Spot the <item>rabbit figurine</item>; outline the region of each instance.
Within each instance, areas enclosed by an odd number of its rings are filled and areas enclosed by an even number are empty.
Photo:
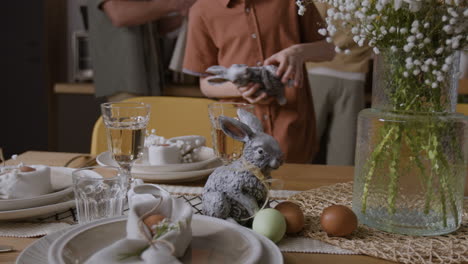
[[[284,94],[285,85],[281,82],[281,78],[276,75],[277,67],[273,65],[269,65],[258,67],[249,67],[243,64],[234,64],[227,68],[220,66],[211,66],[205,71],[214,75],[207,78],[208,82],[213,85],[221,84],[225,82],[230,81],[239,87],[246,86],[249,82],[260,83],[262,86],[260,91],[264,91],[267,95],[275,97],[279,105],[284,105],[287,101]]]
[[[230,117],[220,116],[218,120],[221,128],[225,134],[237,140],[244,142],[244,148],[242,157],[230,164],[217,168],[209,177],[205,185],[202,197],[203,211],[205,215],[225,219],[230,217],[240,223],[244,223],[244,219],[254,215],[265,201],[267,197],[267,190],[262,180],[270,179],[270,171],[278,168],[283,163],[282,158],[283,154],[277,141],[271,136],[263,132],[263,128],[261,122],[251,113],[243,109],[237,111],[240,121]]]

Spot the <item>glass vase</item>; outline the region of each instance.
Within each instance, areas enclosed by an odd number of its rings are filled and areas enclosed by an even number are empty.
[[[415,71],[408,67],[408,59],[398,54],[384,52],[376,58],[374,66],[374,78],[372,108],[364,110],[359,114],[356,153],[356,162],[353,193],[353,210],[357,215],[360,222],[374,228],[389,232],[412,235],[437,235],[449,233],[459,228],[462,220],[465,177],[467,172],[467,153],[466,132],[467,120],[465,116],[454,113],[456,101],[458,81],[456,77],[459,54],[429,58],[440,66],[450,56],[452,62],[451,67],[445,71],[434,72],[436,67],[429,67],[428,71]]]

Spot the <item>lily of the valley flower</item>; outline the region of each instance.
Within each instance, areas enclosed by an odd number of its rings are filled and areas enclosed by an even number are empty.
[[[422,5],[422,0],[394,0],[394,8],[395,10],[399,10],[402,6],[403,2],[405,2],[409,4],[409,10],[412,12],[416,12],[420,10]]]

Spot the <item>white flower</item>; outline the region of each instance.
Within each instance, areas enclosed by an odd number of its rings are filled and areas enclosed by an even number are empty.
[[[360,36],[356,35],[354,37],[353,35],[353,40],[356,44],[357,43],[360,41]]]
[[[428,79],[427,79],[423,82],[428,85],[431,83]]]
[[[347,55],[349,55],[351,52],[351,50],[349,49],[347,49],[343,52]]]
[[[327,37],[326,40],[326,42],[330,43],[334,42],[333,41],[331,37]]]
[[[449,71],[449,65],[445,64],[442,66],[442,71],[447,72]]]
[[[437,54],[441,54],[443,52],[444,48],[443,47],[439,47],[435,52]]]
[[[442,15],[442,21],[444,22],[448,20],[448,17],[444,15],[443,17]]]
[[[394,33],[396,30],[397,29],[393,26],[391,26],[389,30],[390,33]]]
[[[415,41],[416,39],[416,37],[412,35],[408,37],[407,40],[410,44],[411,43]]]
[[[408,31],[408,29],[406,28],[400,28],[399,32],[403,34],[406,34]]]
[[[433,88],[437,88],[438,86],[439,85],[435,82],[433,82],[431,86]]]
[[[416,75],[420,74],[420,70],[419,69],[415,69],[413,72],[413,75],[417,76]]]
[[[365,39],[363,38],[361,38],[358,43],[358,46],[363,47],[364,45],[364,43]]]
[[[421,39],[425,36],[421,33],[418,33],[416,36],[417,39]]]
[[[322,28],[318,30],[318,33],[323,36],[326,36],[327,34],[327,30],[324,28]]]
[[[408,46],[410,45],[405,45],[403,48],[404,51],[406,52],[410,52],[412,48],[413,47]]]
[[[404,0],[394,0],[394,8],[395,10],[399,10],[401,8],[403,1]]]
[[[406,72],[403,72],[403,76],[406,77],[410,76],[409,75],[408,72],[404,71]]]
[[[302,16],[304,15],[307,10],[304,6],[300,6],[298,12],[299,15]]]
[[[351,29],[351,33],[354,35],[358,34],[359,32],[359,28],[358,27],[354,27]]]
[[[419,66],[420,64],[421,66],[421,62],[418,60],[414,60],[413,64],[414,62],[414,64]]]
[[[398,50],[396,46],[395,47],[394,45],[390,47],[390,49],[392,52],[396,52]]]
[[[427,22],[422,26],[426,29],[430,27],[430,24]]]
[[[449,56],[445,58],[445,63],[449,65],[452,64],[453,60],[452,56]]]
[[[446,25],[442,28],[446,33],[451,34],[453,33],[453,27],[450,25]]]
[[[437,79],[437,81],[441,82],[444,81],[444,77],[442,76],[438,76]]]
[[[341,53],[342,52],[341,47],[340,49],[337,45],[335,48],[335,52],[337,53]]]
[[[432,41],[428,38],[425,38],[423,42],[426,44],[428,44]]]
[[[374,46],[373,51],[375,54],[380,54],[380,52],[378,48],[376,46],[375,48]]]
[[[463,16],[466,17],[468,17],[468,9],[467,7],[463,13]]]
[[[421,69],[423,72],[428,72],[429,71],[429,67],[427,65],[423,65],[422,64]]]

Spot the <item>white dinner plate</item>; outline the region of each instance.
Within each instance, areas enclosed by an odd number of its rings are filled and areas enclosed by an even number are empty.
[[[70,195],[73,191],[72,186],[71,188],[72,180],[71,174],[74,169],[62,167],[50,167],[51,171],[51,182],[54,192],[34,197],[21,199],[0,199],[0,213],[3,211],[9,211],[30,208],[54,204],[60,201],[65,197]]]
[[[277,246],[267,239],[255,233],[251,230],[220,219],[198,215],[194,215],[192,222],[193,239],[190,247],[181,259],[182,263],[221,263],[225,264],[234,263],[254,263],[283,264],[282,255]],[[101,220],[77,227],[66,232],[55,240],[50,247],[47,261],[37,255],[39,248],[43,249],[50,244],[51,238],[37,243],[29,248],[18,258],[17,263],[82,263],[99,250],[124,237],[126,232],[126,216],[117,218]]]
[[[214,163],[219,163],[219,159],[215,155],[213,149],[206,147],[201,147],[199,154],[199,160],[191,163],[170,164],[164,165],[151,165],[143,158],[136,161],[132,168],[132,173],[159,174],[169,172],[182,172],[199,170],[204,169],[208,167]],[[96,161],[99,165],[106,166],[118,166],[117,162],[113,160],[109,151],[107,151],[100,154],[96,157]]]
[[[58,203],[42,206],[30,208],[14,210],[4,211],[0,211],[0,221],[13,220],[19,220],[23,219],[36,217],[41,216],[51,215],[60,212],[62,212],[75,206],[75,201],[71,195],[66,197],[65,197],[63,201]]]
[[[132,175],[136,178],[142,179],[146,182],[159,183],[175,183],[193,181],[200,180],[206,177],[212,173],[216,168],[222,165],[222,163],[217,157],[206,164],[204,168],[197,170],[173,172],[152,172],[146,173],[140,172],[136,172],[132,169]],[[99,155],[96,159],[97,163],[102,166],[110,165],[113,166],[118,166],[115,161],[110,158],[109,152],[104,152]]]
[[[77,226],[62,230],[46,236],[36,241],[23,250],[17,259],[15,264],[28,264],[32,263],[39,264],[49,264],[47,253],[52,243],[58,238],[64,234],[78,227]],[[256,264],[283,264],[283,258],[281,253],[276,245],[272,241],[261,235],[251,232],[259,239],[262,246],[262,255],[259,262]]]

